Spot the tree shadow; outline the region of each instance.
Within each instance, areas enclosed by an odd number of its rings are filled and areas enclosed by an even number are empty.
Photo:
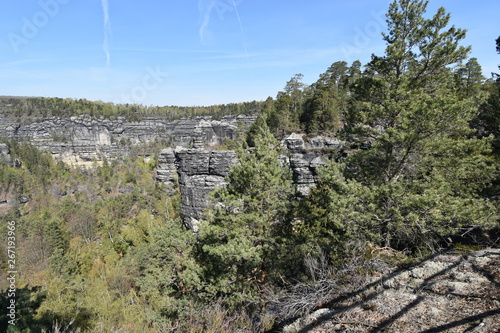
[[[81,308],[74,314],[75,318],[68,320],[57,316],[49,312],[45,312],[41,315],[38,314],[38,310],[46,298],[46,294],[39,285],[35,287],[27,287],[15,289],[15,303],[16,307],[15,320],[15,325],[10,325],[8,321],[12,319],[7,316],[6,310],[12,299],[7,291],[0,293],[0,304],[2,315],[0,318],[0,332],[52,332],[55,325],[62,327],[61,331],[66,331],[71,328],[89,329],[93,328],[89,324],[89,320],[94,314],[86,308]]]
[[[320,325],[333,319],[334,317],[367,303],[382,294],[384,290],[375,291],[365,294],[372,288],[380,286],[409,270],[422,265],[426,262],[432,260],[438,256],[446,253],[432,255],[411,267],[399,270],[350,293],[335,298],[325,304],[320,308],[333,308],[335,309],[320,316],[311,323],[301,329],[299,333],[306,333],[311,331]],[[427,295],[420,295],[413,301],[387,319],[379,323],[368,332],[372,333],[379,332],[387,329],[392,324],[404,315],[409,312],[426,299]],[[500,309],[496,309],[461,319],[450,323],[426,330],[425,332],[441,332],[445,330],[499,314]],[[438,277],[446,274],[469,259],[469,255],[462,255],[458,260],[449,265],[445,268],[426,278],[414,290],[424,290],[432,284],[432,280]],[[491,273],[481,268],[476,265],[472,264],[472,269],[486,278],[498,288],[499,283]],[[335,306],[354,297],[363,295],[362,300],[346,306],[338,307]],[[482,255],[500,255],[500,253],[493,252],[487,253],[487,251]]]
[[[500,314],[500,309],[496,309],[496,310],[487,311],[480,314],[471,316],[449,323],[433,328],[420,332],[423,333],[436,333],[445,331],[450,329],[456,327],[466,324],[475,322],[495,315]]]
[[[32,332],[40,332],[43,330],[51,330],[53,319],[47,313],[40,317],[35,316],[39,307],[46,297],[44,293],[40,291],[41,287],[36,287],[30,288],[26,287],[16,289],[15,296],[15,306],[16,310],[15,323],[15,331],[23,332],[27,331]],[[9,305],[12,298],[8,296],[8,292],[2,292],[0,295],[0,303],[1,311],[4,312]],[[13,326],[9,324],[10,319],[6,314],[0,318],[0,332],[8,332],[9,326]]]
[[[413,301],[407,305],[397,313],[392,316],[379,324],[378,327],[373,328],[370,332],[370,333],[374,333],[378,332],[388,326],[394,322],[406,313],[408,312],[422,302],[425,298],[425,296],[419,296]]]
[[[482,269],[476,265],[472,264],[473,269],[478,273],[479,273],[486,277],[490,282],[494,284],[498,287],[500,287],[500,283],[497,278],[493,275],[493,273],[486,270]],[[491,255],[500,256],[500,253],[492,253],[487,251],[484,253],[488,253]]]

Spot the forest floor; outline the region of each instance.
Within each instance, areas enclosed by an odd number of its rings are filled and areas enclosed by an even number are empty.
[[[321,333],[326,332],[482,332],[486,333],[500,332],[500,249],[492,249],[460,254],[443,254],[432,257],[409,269],[389,272],[377,277],[370,278],[361,288],[333,299],[316,311],[284,328],[283,332]]]

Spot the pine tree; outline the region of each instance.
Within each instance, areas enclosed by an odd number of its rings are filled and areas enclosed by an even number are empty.
[[[290,169],[280,164],[280,156],[282,149],[267,127],[264,122],[255,138],[255,149],[248,151],[241,149],[237,152],[239,164],[232,168],[227,178],[228,185],[215,191],[213,198],[217,205],[207,213],[207,217],[199,231],[200,259],[205,269],[208,294],[225,296],[235,303],[254,299],[263,285],[274,279],[279,273],[277,263],[284,250],[280,238],[281,231],[288,227],[286,215],[294,191],[291,180]]]
[[[374,149],[365,154],[377,166],[372,174],[379,182],[388,183],[404,175],[409,175],[418,170],[415,166],[416,159],[424,153],[430,153],[429,140],[435,141],[451,137],[463,137],[471,132],[469,122],[478,110],[470,99],[459,99],[453,86],[453,74],[449,66],[457,65],[465,59],[469,48],[460,46],[458,42],[465,37],[465,31],[453,27],[446,30],[450,16],[441,7],[432,19],[424,19],[427,1],[399,0],[392,3],[388,12],[389,33],[383,37],[387,43],[386,54],[382,57],[373,56],[372,62],[368,65],[374,74],[359,81],[356,91],[358,103],[350,111],[357,114],[358,130],[375,141]]]
[[[346,97],[347,75],[348,70],[347,63],[343,61],[339,61],[332,64],[325,73],[321,74],[319,79],[316,83],[312,85],[311,97],[307,98],[301,120],[307,132],[312,133],[330,131],[334,131],[340,127],[341,114],[344,108],[345,101]]]
[[[348,118],[350,123],[345,130],[353,136],[359,136],[371,142],[371,148],[354,154],[347,159],[343,174],[351,185],[356,184],[363,187],[362,191],[347,191],[345,195],[357,197],[352,209],[363,213],[359,226],[369,219],[371,236],[369,240],[381,245],[415,249],[423,246],[434,250],[437,241],[445,236],[458,232],[462,227],[492,226],[496,217],[491,203],[478,197],[479,192],[489,186],[495,175],[495,167],[488,156],[491,146],[491,138],[477,139],[471,137],[470,121],[478,111],[475,97],[457,93],[454,77],[453,67],[461,64],[466,58],[469,48],[458,44],[465,36],[465,31],[454,27],[447,28],[451,16],[441,7],[430,20],[424,17],[428,1],[414,0],[398,0],[391,3],[388,14],[388,34],[384,35],[387,46],[384,57],[374,56],[362,78],[355,82],[353,99]],[[324,191],[326,205],[332,205],[338,191],[332,182],[325,182],[318,191]],[[350,213],[338,212],[344,221],[341,225],[348,225]]]
[[[482,137],[494,136],[492,158],[496,161],[497,165],[500,165],[500,88],[500,75],[498,74],[492,73],[493,78],[487,81],[484,86],[489,94],[486,102],[481,105],[478,113],[472,121],[471,125],[475,130],[475,136]],[[495,197],[500,195],[500,173],[498,173],[492,188],[485,191],[485,195],[489,197]],[[500,55],[500,36],[496,40],[496,50]]]
[[[137,247],[128,260],[133,268],[140,273],[137,283],[141,290],[141,294],[145,297],[155,316],[159,318],[163,315],[171,318],[179,315],[184,312],[188,312],[193,305],[187,305],[197,299],[197,295],[201,290],[201,269],[197,264],[193,254],[196,237],[191,231],[186,229],[180,220],[169,220],[161,226],[155,229],[149,237],[149,242]]]
[[[482,69],[476,58],[470,58],[465,65],[459,67],[455,72],[456,79],[457,83],[457,88],[460,95],[466,98],[469,98],[475,96],[482,97],[479,95],[480,89],[485,79],[482,73]]]
[[[302,112],[302,108],[304,99],[304,90],[307,86],[301,82],[304,74],[295,74],[286,84],[284,91],[280,91],[277,96],[275,106],[276,109],[274,114],[275,120],[278,124],[279,135],[297,130],[299,127],[299,118]]]

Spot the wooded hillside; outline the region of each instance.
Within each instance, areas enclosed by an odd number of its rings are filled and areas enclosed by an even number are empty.
[[[302,84],[300,74],[294,75],[277,97],[258,102],[200,108],[128,106],[53,98],[0,99],[2,113],[15,117],[71,116],[76,115],[139,117],[156,113],[173,117],[241,113],[257,110],[260,115],[248,131],[227,145],[236,150],[239,163],[230,170],[226,186],[212,192],[213,206],[207,209],[196,234],[181,223],[178,191],[173,193],[155,181],[156,160],[147,161],[137,156],[105,162],[90,169],[71,168],[32,147],[29,143],[8,141],[11,158],[0,165],[2,243],[6,243],[8,222],[16,223],[17,259],[17,325],[7,325],[7,316],[0,320],[0,331],[21,332],[262,332],[280,329],[284,323],[333,301],[320,295],[344,296],[376,277],[444,251],[468,251],[500,246],[500,78],[485,79],[476,58],[469,58],[470,47],[461,45],[467,31],[451,25],[451,18],[444,8],[428,15],[426,0],[395,0],[388,9],[385,54],[373,56],[369,63],[336,61],[311,85]],[[366,145],[366,149],[353,149],[347,156],[331,160],[322,170],[320,180],[307,196],[296,192],[289,166],[279,162],[284,150],[278,139],[291,132],[327,135]],[[0,250],[1,290],[7,290],[8,251]],[[4,291],[0,304],[5,310],[10,299]],[[378,327],[375,321],[367,330]],[[500,54],[500,36],[496,43]],[[499,317],[497,309],[490,314]]]

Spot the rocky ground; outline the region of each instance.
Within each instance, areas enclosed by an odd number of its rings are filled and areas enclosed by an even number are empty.
[[[500,332],[500,249],[491,249],[463,254],[448,254],[435,256],[410,269],[387,273],[382,276],[369,279],[362,287],[350,293],[339,296],[309,315],[284,328],[282,332],[308,332],[312,333],[329,332],[490,332]]]

